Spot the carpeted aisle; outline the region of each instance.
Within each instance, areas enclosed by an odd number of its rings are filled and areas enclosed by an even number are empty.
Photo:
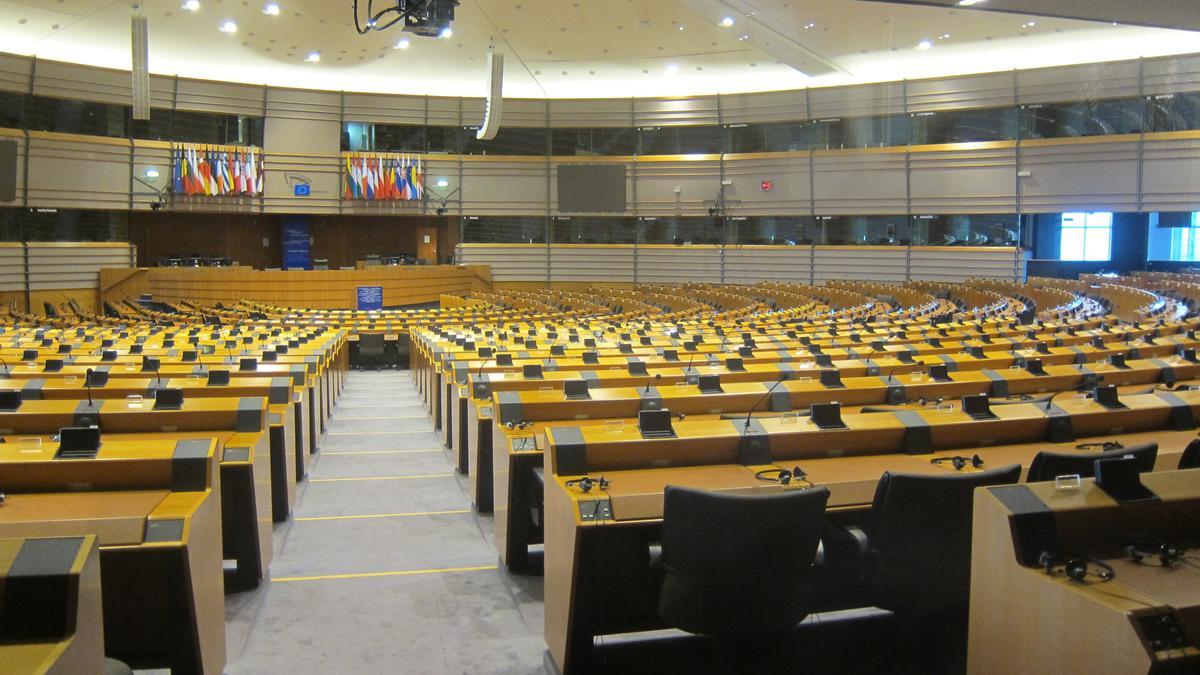
[[[308,481],[303,484],[292,520],[275,528],[277,554],[271,569],[272,581],[256,591],[227,597],[228,673],[540,673],[543,654],[541,578],[513,577],[497,568],[497,554],[491,543],[492,519],[472,513],[464,477],[457,476],[406,371],[373,373],[352,372]]]

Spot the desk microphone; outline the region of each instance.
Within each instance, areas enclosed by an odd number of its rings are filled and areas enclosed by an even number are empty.
[[[685,373],[692,371],[692,365],[696,356],[699,352],[693,352],[690,358],[686,370],[685,368]]]
[[[156,384],[161,384],[160,366],[156,362],[154,370],[156,377]]]
[[[492,361],[496,357],[489,357],[482,362],[477,372],[477,378],[481,377],[484,369],[488,363]]]
[[[92,368],[88,368],[85,373],[85,383],[88,399],[88,405],[90,408],[93,404],[92,389],[92,382],[93,370]]]
[[[644,393],[648,394],[650,393],[651,385],[653,382],[661,379],[661,373],[656,373],[652,378],[648,378]]]
[[[748,432],[751,424],[752,416],[755,410],[762,402],[768,398],[775,389],[783,382],[790,379],[791,372],[783,372],[777,380],[773,383],[759,400],[755,402],[748,412],[743,429],[743,435]]]

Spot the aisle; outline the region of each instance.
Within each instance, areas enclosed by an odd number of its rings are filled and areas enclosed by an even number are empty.
[[[406,371],[374,373],[353,372],[333,416],[321,452],[301,490],[293,519],[275,529],[277,555],[271,566],[273,581],[255,592],[227,597],[228,673],[539,673],[543,654],[541,578],[513,577],[497,568],[497,554],[491,543],[492,519],[473,514],[464,478],[456,475]]]

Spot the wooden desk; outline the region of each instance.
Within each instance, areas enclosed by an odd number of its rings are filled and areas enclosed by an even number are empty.
[[[1200,512],[1200,470],[1144,474],[1141,481],[1158,496],[1157,500],[1120,504],[1088,478],[1075,490],[1061,491],[1052,482],[976,490],[973,527],[968,672],[975,674],[1023,672],[1195,672],[1200,669],[1200,568],[1186,559],[1167,569],[1152,561],[1135,565],[1122,550],[1137,539],[1149,546],[1165,543],[1191,548],[1197,545],[1196,517]],[[1068,580],[1061,574],[1049,575],[1033,560],[1045,546],[1068,555],[1085,554],[1108,561],[1116,575],[1107,584],[1090,575],[1084,584]],[[1178,628],[1183,636],[1177,645],[1151,645],[1147,626],[1164,619]],[[1033,533],[1031,520],[1050,521],[1052,530],[1040,537]]]
[[[545,636],[554,662],[563,673],[588,672],[594,636],[662,627],[656,615],[657,582],[651,571],[647,546],[661,537],[662,494],[666,484],[749,493],[760,493],[803,488],[803,484],[782,485],[754,479],[755,471],[764,467],[725,463],[654,468],[649,457],[642,468],[621,468],[602,471],[610,483],[609,490],[586,493],[565,483],[580,476],[545,473]],[[830,489],[829,511],[831,520],[853,519],[871,503],[879,477],[886,471],[942,475],[955,472],[949,464],[932,464],[929,459],[978,452],[989,469],[1016,463],[1026,469],[1038,451],[1076,452],[1075,443],[1042,443],[1015,444],[968,450],[950,449],[932,454],[910,455],[887,454],[807,459],[797,462],[806,472],[812,484]],[[1155,431],[1108,436],[1129,446],[1150,441],[1161,444],[1157,469],[1172,470],[1195,431]],[[777,461],[778,466],[791,468],[793,461]]]
[[[165,490],[125,490],[117,492],[9,493],[0,514],[0,537],[73,537],[95,535],[101,547],[100,556],[105,634],[105,653],[138,668],[171,668],[173,673],[214,673],[222,671],[225,661],[224,606],[220,544],[221,533],[219,498],[209,489],[193,492],[173,492]]]
[[[0,625],[15,630],[11,635],[8,630],[0,629],[0,664],[4,664],[4,672],[16,675],[69,675],[73,673],[101,673],[104,668],[104,631],[101,595],[99,549],[94,534],[68,538],[34,538],[0,539],[0,587],[5,589],[7,602],[0,609]],[[61,593],[45,593],[47,584],[59,589]],[[35,614],[39,620],[32,625],[25,613]]]

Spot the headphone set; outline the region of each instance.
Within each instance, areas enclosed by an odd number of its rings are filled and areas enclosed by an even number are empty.
[[[1126,547],[1125,551],[1131,561],[1137,564],[1147,564],[1147,560],[1157,559],[1159,567],[1170,568],[1184,556],[1183,548],[1164,543],[1156,547],[1150,547],[1136,542]]]
[[[794,466],[791,470],[775,467],[761,470],[755,473],[755,479],[770,482],[776,482],[782,485],[789,485],[793,480],[798,481],[803,481],[808,487],[812,487],[812,483],[807,478],[806,472],[800,466]]]
[[[566,481],[565,486],[569,488],[574,487],[584,493],[590,493],[593,488],[597,488],[601,491],[606,491],[609,486],[609,482],[602,474],[598,479],[594,479],[589,476],[585,476],[581,478]]]
[[[1106,441],[1104,442],[1095,442],[1076,444],[1076,449],[1081,450],[1098,449],[1105,452],[1124,449],[1125,447],[1121,442],[1115,441]]]
[[[1086,577],[1090,574],[1098,578],[1101,583],[1111,581],[1116,577],[1115,572],[1111,566],[1103,561],[1091,556],[1074,554],[1064,557],[1044,550],[1039,556],[1038,561],[1048,575],[1054,575],[1059,568],[1067,578],[1076,583],[1082,584],[1086,583]]]
[[[930,464],[938,464],[951,463],[955,471],[962,471],[969,463],[973,468],[980,469],[986,465],[984,461],[977,453],[969,458],[961,456],[930,458]]]
[[[505,428],[511,430],[523,430],[529,427],[534,423],[525,421],[516,422],[510,421],[505,424]]]

